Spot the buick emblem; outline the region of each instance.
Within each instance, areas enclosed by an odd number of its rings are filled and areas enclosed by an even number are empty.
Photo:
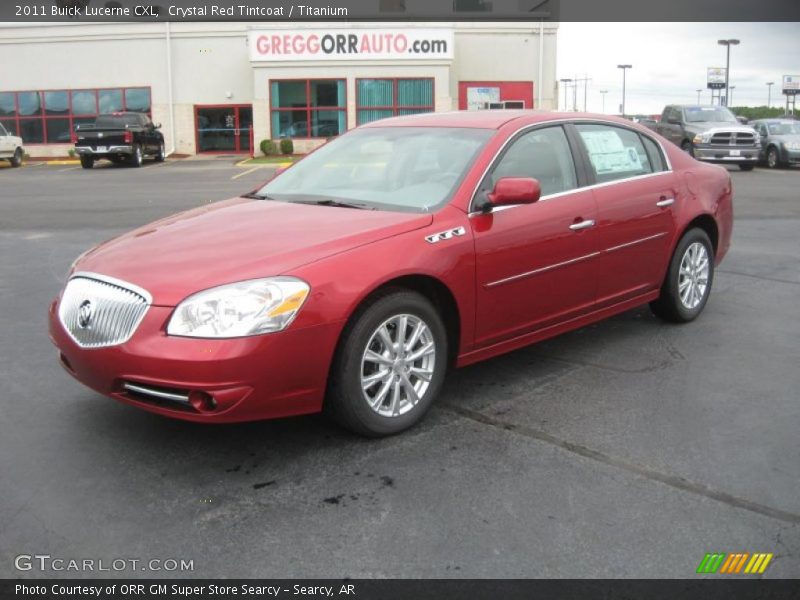
[[[80,305],[78,311],[78,324],[81,329],[85,329],[89,327],[91,323],[94,311],[94,307],[91,300],[86,299]]]

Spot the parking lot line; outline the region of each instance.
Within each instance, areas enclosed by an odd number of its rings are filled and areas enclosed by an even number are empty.
[[[263,168],[264,167],[258,166],[247,170],[243,172],[233,176],[230,178],[233,180],[237,179],[243,176],[256,171]]]

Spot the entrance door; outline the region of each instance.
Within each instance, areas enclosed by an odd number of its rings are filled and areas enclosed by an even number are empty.
[[[215,153],[223,152],[238,153],[250,153],[250,133],[252,126],[252,105],[216,105],[214,106],[195,106],[197,151]]]

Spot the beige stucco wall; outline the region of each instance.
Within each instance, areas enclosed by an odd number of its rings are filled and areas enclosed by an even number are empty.
[[[255,143],[270,135],[268,79],[287,78],[342,77],[347,79],[347,125],[355,127],[355,78],[360,77],[433,77],[435,81],[435,107],[437,111],[457,109],[459,80],[534,81],[534,101],[538,100],[538,88],[542,86],[542,108],[554,107],[557,24],[546,23],[542,82],[537,81],[539,65],[539,23],[392,23],[302,24],[309,27],[346,28],[453,28],[455,47],[453,60],[354,61],[283,63],[250,63],[247,38],[248,29],[297,29],[298,23],[193,23],[164,24],[44,24],[0,27],[0,51],[3,61],[0,91],[13,91],[147,86],[151,88],[153,121],[160,122],[169,148],[186,155],[196,152],[194,106],[205,104],[253,104]],[[64,156],[70,145],[35,145],[26,147],[31,156]],[[167,28],[171,36],[172,112],[168,81]],[[297,149],[303,152],[319,144],[315,141],[298,141]]]

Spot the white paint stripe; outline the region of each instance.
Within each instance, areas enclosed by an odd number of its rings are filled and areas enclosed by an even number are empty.
[[[261,169],[264,168],[260,166],[256,166],[243,172],[233,176],[230,178],[233,180],[237,179],[243,176]]]

